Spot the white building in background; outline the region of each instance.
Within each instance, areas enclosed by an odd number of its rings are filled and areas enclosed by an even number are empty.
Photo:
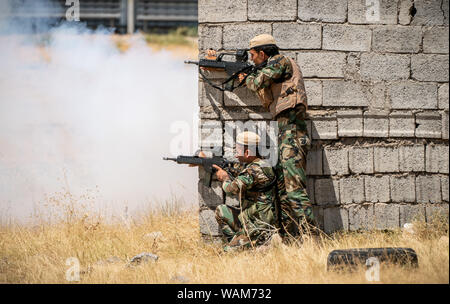
[[[101,25],[110,28],[114,28],[117,33],[131,33],[137,30],[147,31],[164,30],[181,26],[197,26],[197,0],[80,0],[78,1],[69,1],[72,6],[79,1],[80,21],[87,23],[88,27],[95,28]],[[23,19],[34,20],[38,25],[41,20],[51,21],[57,23],[66,17],[66,12],[70,6],[66,4],[66,0],[41,0],[37,1],[23,0],[9,0],[9,17],[16,18],[20,23]]]

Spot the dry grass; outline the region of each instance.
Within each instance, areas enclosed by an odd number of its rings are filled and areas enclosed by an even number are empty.
[[[331,250],[344,248],[397,246],[414,248],[419,257],[419,268],[413,269],[382,265],[380,273],[380,283],[449,283],[449,249],[448,224],[437,220],[431,225],[417,223],[415,235],[403,235],[401,231],[386,232],[338,233],[329,238],[306,241],[302,246],[281,244],[262,251],[223,252],[220,244],[207,244],[201,241],[198,229],[198,215],[195,209],[184,210],[175,204],[169,203],[152,209],[137,222],[126,224],[122,222],[108,223],[97,216],[87,216],[83,210],[76,210],[77,199],[66,193],[60,193],[47,201],[65,209],[65,215],[60,217],[57,223],[42,223],[34,226],[4,225],[0,228],[0,283],[68,283],[65,278],[67,257],[77,257],[81,265],[81,283],[287,283],[367,283],[364,270],[345,273],[326,272],[327,255]],[[159,256],[159,261],[126,268],[127,261],[140,252],[151,252]],[[161,231],[164,237],[155,240],[144,237],[148,232]],[[121,261],[97,263],[117,256]]]

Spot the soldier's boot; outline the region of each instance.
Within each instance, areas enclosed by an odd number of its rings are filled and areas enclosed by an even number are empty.
[[[239,249],[246,249],[251,247],[251,244],[249,238],[245,235],[241,234],[239,235],[235,235],[228,245],[224,247],[224,251],[229,252],[229,251],[233,251]]]

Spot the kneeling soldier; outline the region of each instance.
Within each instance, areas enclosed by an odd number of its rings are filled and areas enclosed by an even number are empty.
[[[222,188],[227,195],[238,195],[240,203],[240,207],[231,207],[225,204],[219,205],[216,209],[216,219],[221,226],[223,234],[229,243],[230,247],[248,247],[264,244],[276,230],[275,226],[276,222],[276,214],[275,210],[276,196],[276,176],[274,171],[269,162],[261,158],[257,150],[260,139],[258,135],[252,132],[244,132],[237,135],[236,146],[236,156],[243,165],[240,172],[231,173],[236,176],[231,176],[224,170],[217,166],[214,166],[217,170],[216,174],[218,179],[223,182]]]

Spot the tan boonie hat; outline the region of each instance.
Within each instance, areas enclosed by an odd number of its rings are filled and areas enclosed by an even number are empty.
[[[246,131],[237,135],[236,142],[238,144],[249,146],[256,146],[259,144],[260,140],[260,136],[253,132],[247,131]]]
[[[250,40],[250,49],[251,49],[255,47],[266,45],[276,45],[276,42],[272,35],[266,34],[261,34],[256,36]]]

